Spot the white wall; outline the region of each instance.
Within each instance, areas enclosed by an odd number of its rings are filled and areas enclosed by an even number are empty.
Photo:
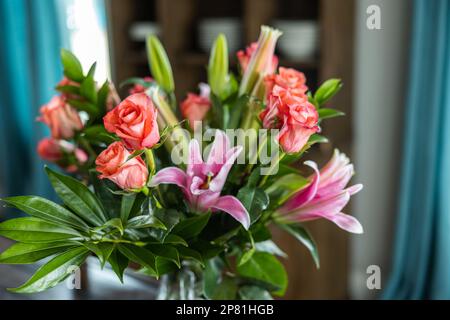
[[[363,183],[365,188],[353,201],[353,211],[365,228],[365,235],[352,237],[351,271],[349,284],[351,296],[358,299],[376,298],[380,291],[367,289],[366,284],[367,275],[366,270],[369,265],[378,265],[381,269],[382,289],[388,279],[393,245],[392,231],[395,226],[399,163],[401,158],[401,142],[403,123],[404,88],[406,84],[410,33],[410,0],[357,0],[356,19],[355,89],[354,93],[355,109],[354,125],[355,131],[354,160],[357,175],[356,180]],[[369,6],[375,4],[381,8],[381,30],[368,30],[366,23],[368,15],[366,11]]]

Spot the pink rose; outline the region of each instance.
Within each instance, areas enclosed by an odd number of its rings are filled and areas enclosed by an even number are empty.
[[[55,96],[48,104],[44,106],[40,109],[41,115],[38,120],[43,122],[49,126],[51,130],[51,134],[53,138],[58,139],[69,139],[73,137],[75,133],[83,128],[83,124],[76,109],[72,108],[66,101],[63,97],[59,96]]]
[[[68,142],[63,140],[59,140],[51,138],[43,138],[38,144],[37,151],[40,157],[44,160],[55,163],[64,169],[69,172],[75,172],[78,170],[78,166],[84,164],[88,160],[88,156],[84,150],[77,148],[72,144]],[[68,155],[73,154],[75,157],[76,163],[67,156]]]
[[[258,42],[254,42],[247,46],[245,50],[241,50],[237,52],[237,57],[243,74],[245,72],[250,61],[251,57],[258,47]],[[278,65],[278,57],[274,54],[272,58],[271,67],[266,71],[270,74],[274,73]]]
[[[96,170],[101,173],[100,178],[103,179],[108,179],[112,181],[122,189],[127,190],[139,189],[145,186],[148,178],[148,170],[146,165],[140,156],[127,161],[128,157],[131,155],[122,142],[114,142],[96,158]]]
[[[300,151],[305,145],[311,135],[319,131],[318,123],[319,115],[313,104],[309,103],[306,95],[298,96],[292,95],[289,91],[276,85],[270,94],[268,104],[266,108],[260,115],[264,128],[269,129],[280,129],[278,136],[278,141],[285,153],[295,153]]]
[[[63,155],[61,148],[61,147],[58,140],[51,138],[44,138],[39,142],[37,147],[37,151],[40,157],[44,160],[51,162],[56,162],[62,159]]]
[[[103,118],[105,127],[107,131],[114,133],[122,139],[127,148],[138,150],[145,148],[150,148],[156,144],[160,138],[157,122],[157,112],[150,98],[145,94],[141,93],[130,96],[119,104],[117,107],[112,110]]]
[[[265,77],[266,92],[269,96],[275,85],[276,85],[285,89],[289,89],[291,94],[298,96],[304,95],[308,91],[308,87],[306,85],[306,78],[303,73],[291,68],[279,67],[279,74],[270,74]]]
[[[210,91],[209,87],[205,84],[201,84],[201,93],[200,95],[189,93],[186,99],[181,103],[180,107],[183,118],[188,119],[190,126],[194,131],[194,123],[197,121],[202,121],[205,117],[211,107],[211,102],[209,98]]]

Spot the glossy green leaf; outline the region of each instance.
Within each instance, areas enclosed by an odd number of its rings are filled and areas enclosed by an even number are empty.
[[[18,243],[14,244],[6,250],[0,254],[0,263],[7,264],[27,264],[34,263],[47,257],[63,251],[67,250],[67,247],[74,246],[77,244],[74,242],[63,242],[59,242],[49,243]]]
[[[323,120],[324,119],[328,119],[337,117],[346,115],[342,112],[338,110],[326,108],[323,108],[318,111],[319,115],[319,119]]]
[[[86,221],[95,226],[99,226],[106,222],[106,218],[104,214],[104,210],[100,202],[94,194],[83,184],[79,181],[73,178],[56,172],[47,167],[46,166],[46,171],[53,187],[58,195],[65,204],[68,207]]]
[[[168,230],[165,226],[159,219],[152,215],[140,215],[142,216],[137,216],[131,219],[127,222],[127,228],[135,229],[150,228],[150,227],[164,230]]]
[[[273,299],[269,292],[263,288],[262,288],[255,286],[244,286],[239,289],[239,295],[242,300],[273,300]]]
[[[264,252],[272,254],[280,257],[287,258],[287,254],[280,249],[272,240],[267,240],[265,241],[259,242],[255,244],[255,249],[259,252]]]
[[[203,266],[204,266],[204,262],[201,254],[195,250],[194,250],[190,248],[181,246],[178,246],[176,247],[178,251],[180,256],[184,259],[192,260],[198,262]]]
[[[194,237],[198,235],[204,229],[208,222],[211,214],[207,213],[208,214],[201,214],[197,216],[180,221],[173,229],[171,232],[178,235],[185,239],[189,239]]]
[[[153,77],[156,81],[165,91],[170,93],[174,91],[175,87],[172,70],[167,54],[158,38],[152,35],[148,37],[147,42],[147,51],[151,72]]]
[[[239,190],[237,197],[248,211],[251,219],[251,224],[258,220],[262,213],[268,206],[270,201],[268,196],[266,192],[261,188],[247,185]]]
[[[43,198],[35,196],[17,196],[3,199],[4,202],[30,215],[55,224],[67,226],[86,231],[88,227],[85,222],[76,216],[75,214],[61,206],[53,202]]]
[[[98,90],[97,97],[97,104],[99,111],[100,109],[101,114],[105,114],[107,110],[107,105],[108,99],[110,92],[110,83],[107,81],[105,81],[101,88]]]
[[[73,272],[73,268],[81,265],[85,260],[89,253],[87,249],[83,247],[78,247],[66,251],[60,254],[38,269],[36,272],[26,283],[19,287],[14,289],[9,289],[10,291],[18,293],[30,293],[41,292],[53,287],[68,277]]]
[[[286,231],[294,237],[304,245],[308,250],[311,254],[314,260],[314,262],[317,268],[320,268],[320,263],[318,250],[315,242],[312,237],[307,230],[303,227],[299,225],[291,225],[283,224],[279,226]]]
[[[188,247],[188,243],[182,238],[178,236],[173,234],[169,234],[164,238],[163,243],[166,244],[181,245],[187,247]]]
[[[83,101],[71,99],[70,98],[67,102],[73,107],[79,111],[83,111],[94,117],[98,116],[99,115],[99,111],[97,106],[94,104],[90,102]]]
[[[0,235],[16,241],[27,243],[34,243],[63,241],[80,239],[81,235],[80,233],[73,229],[47,222],[38,218],[28,217],[19,218],[8,220],[0,224]]]
[[[342,87],[342,81],[339,79],[329,79],[322,84],[316,92],[314,96],[314,100],[321,106],[329,100],[336,94],[337,94]]]
[[[151,244],[145,247],[149,250],[156,256],[164,258],[173,262],[180,268],[181,267],[180,258],[178,251],[175,247],[165,244]]]
[[[229,276],[223,276],[222,280],[220,282],[217,286],[213,296],[212,299],[215,300],[235,300],[237,295],[238,287],[236,280],[236,279]]]
[[[128,219],[131,211],[132,209],[137,196],[136,193],[130,193],[130,194],[122,196],[121,206],[121,210],[120,217],[123,223],[124,222],[125,223]]]
[[[287,274],[282,264],[276,257],[271,254],[263,252],[256,252],[248,262],[244,264],[237,267],[238,273],[242,276],[247,278],[254,279],[270,284],[277,288],[277,290],[274,290],[274,294],[281,296],[283,295],[287,287]]]
[[[122,244],[118,246],[119,251],[130,260],[143,266],[156,271],[156,265],[155,256],[152,252],[147,249],[140,247],[126,244]]]
[[[82,67],[80,62],[70,51],[63,49],[61,51],[61,58],[64,70],[64,73],[66,77],[73,81],[81,83],[83,81],[84,77]]]
[[[97,95],[96,84],[93,75],[88,75],[83,81],[80,86],[80,94],[90,102],[95,105],[97,104]]]
[[[90,179],[93,185],[96,195],[101,202],[105,210],[105,215],[109,221],[109,219],[116,218],[120,217],[121,202],[122,198],[110,192],[110,188],[113,187],[113,182],[106,179],[98,179],[98,173],[94,170],[90,170]]]
[[[106,222],[103,226],[106,227],[110,227],[115,229],[119,231],[121,235],[123,235],[125,229],[120,218],[114,218]]]
[[[73,95],[80,95],[80,89],[78,86],[70,85],[66,85],[62,86],[58,86],[57,85],[56,90],[62,93]]]
[[[124,272],[128,266],[129,264],[129,259],[125,256],[119,251],[117,250],[113,250],[108,260],[109,263],[121,282],[123,283],[123,278]]]
[[[207,299],[213,299],[217,288],[222,276],[223,262],[218,257],[205,261],[205,267],[203,275],[203,293]]]
[[[87,242],[83,242],[83,245],[89,250],[96,254],[96,255],[99,259],[102,269],[110,257],[112,253],[115,248],[115,244],[111,243],[104,242],[98,243]]]

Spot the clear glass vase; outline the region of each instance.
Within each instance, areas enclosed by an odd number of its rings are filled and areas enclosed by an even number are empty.
[[[161,277],[157,296],[157,300],[203,300],[202,292],[203,292],[203,282],[201,267],[197,264],[193,262],[183,262],[182,268],[175,272],[164,275]]]

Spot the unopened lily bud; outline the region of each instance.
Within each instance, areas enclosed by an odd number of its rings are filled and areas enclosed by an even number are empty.
[[[229,80],[229,71],[228,50],[226,37],[222,34],[219,34],[215,41],[211,51],[208,68],[208,81],[212,91],[216,96],[221,97],[225,97]]]
[[[147,51],[151,72],[153,77],[156,81],[166,92],[170,93],[174,91],[175,87],[173,75],[171,66],[167,54],[158,38],[152,35],[147,38]]]

